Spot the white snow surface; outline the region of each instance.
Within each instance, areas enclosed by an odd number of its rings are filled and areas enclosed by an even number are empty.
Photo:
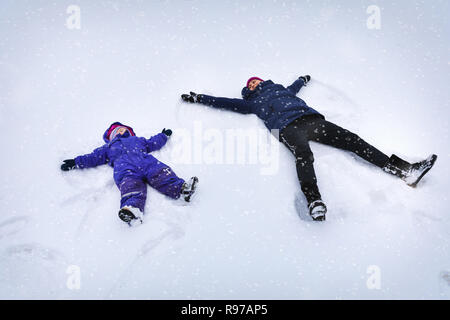
[[[68,1],[24,1],[2,0],[0,14],[0,126],[2,130],[0,168],[0,299],[450,299],[450,285],[449,138],[450,93],[449,24],[450,3],[446,1],[315,1],[72,1],[80,8],[81,29],[66,28]],[[224,138],[227,130],[265,130],[262,122],[253,115],[244,115],[181,102],[179,95],[188,91],[237,98],[250,75],[288,85],[305,73],[312,76],[311,82],[298,93],[308,104],[325,115],[327,119],[353,131],[390,156],[393,152],[409,161],[421,160],[434,152],[439,156],[435,166],[415,189],[349,153],[311,142],[321,194],[328,207],[327,222],[319,223],[308,220],[302,212],[306,206],[298,184],[293,155],[268,134],[261,146],[279,145],[277,171],[262,175],[262,163],[217,163],[203,159],[181,162],[176,154],[185,137],[194,136],[192,151],[199,138],[193,131],[200,130],[200,152],[206,152],[208,131]],[[102,135],[107,126],[117,120],[132,126],[138,135],[148,137],[170,127],[174,133],[164,149],[153,154],[186,180],[195,174],[200,180],[195,200],[189,205],[165,197],[149,187],[143,224],[132,229],[118,219],[120,194],[113,180],[113,169],[107,165],[93,169],[62,172],[59,167],[62,161],[86,153],[103,144]],[[367,28],[367,8],[375,3],[381,10],[381,29]]]

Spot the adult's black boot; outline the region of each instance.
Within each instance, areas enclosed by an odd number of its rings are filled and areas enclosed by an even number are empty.
[[[309,213],[313,220],[318,221],[325,221],[326,217],[327,208],[325,204],[321,199],[321,196],[317,184],[302,184],[301,188],[307,200]]]
[[[405,181],[408,185],[412,187],[416,187],[419,182],[424,176],[433,166],[437,158],[437,155],[433,154],[424,160],[412,164],[404,160],[393,154],[390,158],[388,162],[382,169],[386,172],[393,174]]]

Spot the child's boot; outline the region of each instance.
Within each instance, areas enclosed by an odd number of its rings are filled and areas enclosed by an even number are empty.
[[[129,206],[125,206],[120,209],[120,210],[118,214],[120,219],[125,222],[130,226],[134,226],[136,224],[143,223],[143,215],[140,209],[133,207]]]
[[[195,192],[198,182],[199,181],[197,177],[191,177],[189,181],[190,182],[187,182],[183,183],[181,190],[181,195],[187,203],[191,201],[193,195]]]

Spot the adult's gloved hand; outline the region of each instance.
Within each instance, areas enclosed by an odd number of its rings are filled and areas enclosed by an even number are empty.
[[[68,160],[64,160],[62,165],[61,166],[61,170],[66,171],[68,171],[76,168],[76,164],[74,159],[66,159]]]
[[[199,97],[202,96],[191,91],[190,94],[182,94],[181,97],[184,101],[192,103],[197,103],[199,101]]]
[[[311,80],[311,76],[309,75],[304,75],[306,76],[302,76],[299,78],[303,79],[305,85]]]
[[[168,137],[170,137],[172,135],[172,131],[173,130],[164,128],[162,131],[162,133],[163,133]]]

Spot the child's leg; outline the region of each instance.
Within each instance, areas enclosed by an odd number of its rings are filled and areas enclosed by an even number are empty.
[[[150,171],[147,175],[147,179],[149,184],[154,188],[160,192],[174,199],[178,199],[180,197],[181,191],[182,186],[185,181],[177,176],[170,167],[166,166],[160,168],[156,171]]]
[[[144,212],[145,205],[147,192],[147,187],[145,183],[142,178],[125,176],[121,181],[117,183],[117,185],[121,193],[121,209],[125,206],[129,206],[137,208]]]

